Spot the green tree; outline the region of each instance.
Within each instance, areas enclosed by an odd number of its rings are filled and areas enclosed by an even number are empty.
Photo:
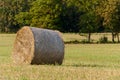
[[[103,0],[101,1],[99,6],[97,6],[96,13],[102,17],[103,17],[103,26],[112,33],[112,40],[114,43],[114,39],[116,35],[117,34],[113,31],[115,31],[113,27],[111,22],[112,20],[112,16],[114,13],[116,6],[116,2],[120,1],[118,0]]]
[[[84,0],[80,2],[82,5],[82,10],[84,13],[80,18],[80,26],[81,24],[80,32],[84,33],[88,33],[88,42],[92,41],[91,40],[91,33],[97,31],[98,27],[98,20],[97,22],[98,17],[95,12],[96,6],[98,3],[94,0],[90,1],[88,0],[84,1]]]
[[[79,19],[80,13],[79,14],[79,9],[78,5],[77,7],[75,3],[77,3],[76,0],[75,1],[73,4],[73,2],[74,0],[65,1],[61,0],[49,0],[51,1],[46,0],[42,1],[44,0],[38,0],[34,2],[32,8],[30,10],[31,16],[32,14],[31,24],[29,25],[34,26],[45,28],[54,29],[55,29],[59,30],[63,32],[78,32],[79,30]]]
[[[2,0],[0,1],[1,5],[0,3],[0,9],[1,23],[0,24],[1,32],[15,32],[16,30],[20,28],[20,27],[16,20],[15,19],[15,15],[16,15],[20,12],[24,12],[28,10],[29,10],[30,6],[29,8],[30,5],[29,5],[31,1],[34,1],[32,0],[11,0],[13,1],[9,0]]]
[[[33,5],[31,9],[30,10],[31,15],[33,16],[31,21],[31,25],[34,26],[45,28],[49,28],[56,29],[57,28],[56,23],[60,20],[58,18],[61,13],[62,9],[62,1],[60,0],[37,0],[31,5]]]
[[[80,23],[80,15],[83,13],[80,11],[80,7],[81,7],[78,1],[76,0],[66,0],[66,3],[64,4],[64,8],[61,15],[60,16],[60,23],[59,23],[61,27],[63,32],[79,32],[80,28],[79,21]]]
[[[32,17],[32,15],[28,12],[20,12],[19,14],[15,15],[15,19],[19,25],[19,26],[23,27],[21,26],[30,26],[31,21]]]
[[[4,23],[3,25],[4,21],[4,14],[3,16],[4,12],[4,1],[1,0],[0,3],[0,32],[2,32],[4,28]]]
[[[111,29],[113,33],[114,36],[117,36],[118,42],[120,42],[119,38],[120,26],[120,2],[116,2],[116,8],[114,10],[113,14],[111,14],[111,22],[110,20]],[[113,39],[113,41],[114,41],[114,40]]]
[[[25,26],[27,26],[25,25],[29,26],[31,22],[32,16],[29,11],[31,8],[33,2],[37,0],[21,0],[17,2],[17,5],[19,8],[18,14],[15,15],[15,19],[17,23],[20,27]]]

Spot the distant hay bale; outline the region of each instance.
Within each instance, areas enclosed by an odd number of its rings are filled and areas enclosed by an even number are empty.
[[[30,27],[24,26],[26,27],[24,27],[18,31],[16,37],[13,49],[12,56],[14,63],[19,64],[25,64],[23,63],[28,64],[56,64],[56,63],[61,65],[63,61],[64,55],[64,43],[62,39],[58,33],[58,32],[51,30],[38,28]]]

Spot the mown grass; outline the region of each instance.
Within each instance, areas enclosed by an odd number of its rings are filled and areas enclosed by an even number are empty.
[[[109,67],[115,66],[113,67],[120,67],[120,57],[119,59],[120,53],[119,54],[120,50],[119,48],[120,44],[75,44],[77,45],[71,44],[71,45],[69,44],[67,45],[66,46],[66,58],[69,62],[70,60],[69,64],[75,64],[79,66],[79,65],[82,66],[91,66],[89,67],[93,66],[104,67],[110,66]]]
[[[65,47],[65,58],[63,63],[61,66],[57,65],[17,65],[13,64],[11,58],[11,53],[14,40],[15,36],[15,34],[0,34],[0,80],[120,80],[120,44],[66,44]],[[71,35],[71,40],[72,38],[73,37],[75,39],[79,39],[78,35],[77,37],[73,36],[70,34],[64,34],[69,41]]]

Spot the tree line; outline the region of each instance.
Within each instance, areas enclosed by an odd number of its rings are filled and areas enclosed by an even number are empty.
[[[43,28],[59,30],[62,32],[68,32],[83,33],[87,33],[88,35],[88,40],[90,43],[91,37],[91,33],[98,32],[111,32],[112,34],[112,40],[114,43],[114,38],[117,36],[119,42],[120,23],[120,0],[11,0],[0,0],[0,32],[14,32],[18,31],[21,27],[26,25],[29,26],[39,27]]]

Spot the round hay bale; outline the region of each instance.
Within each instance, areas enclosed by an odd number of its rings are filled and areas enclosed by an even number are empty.
[[[64,56],[64,43],[62,39],[58,33],[58,32],[51,30],[38,28],[30,27],[24,26],[26,27],[24,27],[18,31],[16,37],[13,49],[12,56],[14,63],[19,64],[24,64],[22,63],[29,64],[56,64],[56,63],[60,65],[62,64]]]

